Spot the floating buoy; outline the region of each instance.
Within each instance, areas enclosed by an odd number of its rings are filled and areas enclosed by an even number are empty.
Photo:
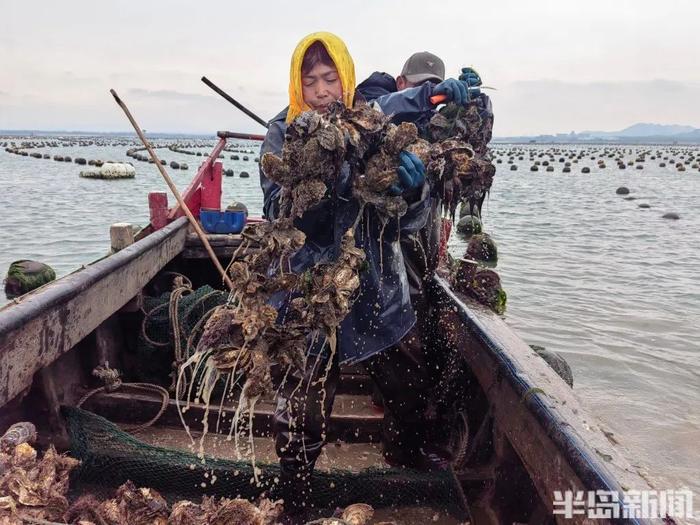
[[[661,217],[665,219],[676,220],[680,219],[680,217],[677,213],[673,212],[668,212]]]
[[[497,247],[495,242],[487,233],[479,233],[472,236],[469,242],[466,253],[473,259],[478,261],[492,263],[496,263],[498,259]]]
[[[129,164],[121,163],[104,163],[99,169],[95,170],[80,171],[80,177],[98,179],[116,179],[135,178],[135,168]]]
[[[173,169],[179,169],[180,167],[179,163],[175,161],[171,161],[170,163],[170,167]]]
[[[466,216],[461,217],[456,227],[459,233],[465,235],[471,235],[478,234],[482,232],[482,224],[478,217],[469,215],[464,215]]]
[[[36,261],[28,260],[19,260],[11,263],[5,281],[5,294],[8,299],[12,299],[37,288],[51,281],[55,280],[56,276],[55,272],[50,266]]]
[[[568,384],[568,386],[573,388],[574,379],[572,370],[564,358],[559,353],[548,350],[544,347],[537,345],[528,345]]]
[[[248,172],[244,171],[242,171],[239,176],[241,178],[249,178],[250,176]]]
[[[581,171],[583,172],[581,173],[590,173],[590,168],[588,167],[583,167]]]
[[[628,195],[630,192],[629,188],[622,186],[623,187],[618,187],[616,191],[616,194],[621,195]]]

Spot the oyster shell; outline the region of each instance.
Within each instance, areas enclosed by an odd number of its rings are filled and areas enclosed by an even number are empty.
[[[357,504],[352,504],[345,508],[342,514],[341,518],[350,525],[367,525],[374,515],[374,510],[372,506],[362,503],[355,503]]]

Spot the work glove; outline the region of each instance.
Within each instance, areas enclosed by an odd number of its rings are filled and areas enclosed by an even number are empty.
[[[399,153],[400,164],[397,171],[399,182],[392,185],[389,189],[390,193],[394,195],[400,195],[407,191],[419,188],[425,183],[425,168],[423,163],[417,155],[404,150]]]
[[[461,73],[459,77],[459,80],[467,83],[468,87],[478,87],[482,85],[482,81],[480,75],[473,68],[469,67],[464,67],[461,69]]]
[[[468,100],[467,86],[465,82],[450,78],[436,85],[432,93],[434,95],[444,94],[447,98],[446,102],[453,102],[460,105],[464,105]]]
[[[458,80],[465,82],[467,89],[467,102],[482,94],[479,87],[483,84],[480,76],[472,67],[463,67]]]

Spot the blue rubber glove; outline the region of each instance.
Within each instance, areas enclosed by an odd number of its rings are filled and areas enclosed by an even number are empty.
[[[425,183],[425,168],[422,162],[418,156],[404,150],[399,153],[400,164],[397,171],[399,182],[392,185],[389,189],[390,193],[394,195],[400,195],[409,190],[420,188]]]
[[[470,67],[463,67],[460,74],[459,79],[461,81],[466,82],[468,87],[478,87],[482,85],[482,81],[480,76],[477,71]]]
[[[432,93],[433,95],[444,94],[447,98],[447,102],[454,102],[460,105],[465,104],[468,100],[468,96],[466,83],[455,79],[450,78],[436,85]]]
[[[463,67],[458,80],[465,82],[467,89],[467,102],[482,94],[479,88],[482,84],[482,80],[478,73],[472,67]]]

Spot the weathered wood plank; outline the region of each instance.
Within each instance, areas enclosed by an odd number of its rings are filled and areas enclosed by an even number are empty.
[[[380,439],[383,414],[374,411],[368,396],[340,395],[336,396],[327,431],[329,441],[341,440],[348,443],[363,442],[376,442]],[[161,407],[161,398],[155,395],[117,391],[110,393],[102,392],[94,395],[86,403],[84,407],[112,421],[122,423],[139,424],[153,417]],[[217,429],[218,413],[219,402],[211,402],[212,409],[207,411],[206,406],[200,403],[192,403],[182,416],[189,428],[201,431],[206,417],[209,430]],[[253,428],[256,435],[267,436],[272,433],[272,419],[276,404],[272,399],[259,400],[255,408]],[[156,425],[182,426],[176,400],[171,399],[167,408]],[[223,433],[228,433],[236,405],[226,403],[224,407],[220,423]]]
[[[548,365],[494,313],[471,302],[450,290],[444,281],[437,279],[439,301],[448,304],[440,321],[440,332],[446,336],[451,347],[461,350],[464,358],[474,373],[493,406],[494,415],[498,428],[503,431],[523,462],[549,511],[553,509],[553,491],[558,490],[618,490],[621,498],[623,490],[647,490],[651,488],[647,479],[626,460],[620,450],[608,440],[597,422],[580,403],[574,393]],[[592,523],[585,515],[577,515],[566,523]],[[615,522],[661,523],[657,520],[620,520]]]
[[[166,264],[183,250],[187,230],[186,219],[182,218],[153,234],[113,255],[100,260],[22,297],[19,303],[0,308],[0,407],[30,385],[34,374],[66,352],[125,304]]]

